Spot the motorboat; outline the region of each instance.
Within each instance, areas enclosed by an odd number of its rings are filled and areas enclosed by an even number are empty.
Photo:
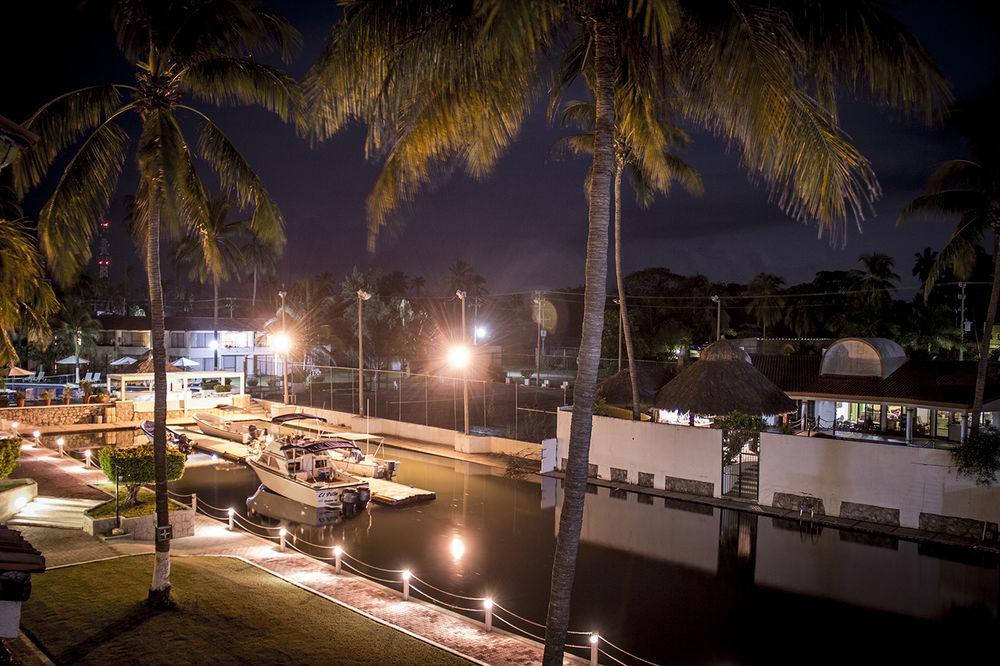
[[[186,455],[190,454],[193,450],[193,444],[189,438],[184,434],[173,430],[167,426],[166,431],[167,444],[176,448],[182,453]],[[149,420],[145,420],[140,423],[140,428],[147,437],[151,443],[154,441],[154,422]]]
[[[273,417],[270,423],[276,433],[283,433],[282,426],[288,426],[298,432],[304,429],[325,440],[337,440],[342,444],[329,449],[330,457],[337,462],[337,466],[345,472],[357,476],[391,480],[398,472],[400,465],[399,461],[381,458],[378,454],[382,449],[384,442],[382,436],[349,432],[329,432],[321,425],[327,422],[325,418],[305,413],[290,413]],[[366,445],[363,452],[360,444]]]
[[[368,483],[338,468],[337,461],[329,453],[348,444],[340,440],[308,438],[302,435],[276,437],[268,435],[250,443],[246,462],[254,471],[265,488],[273,492],[311,507],[341,508],[347,513],[353,513],[364,509],[370,500],[371,492]]]
[[[191,415],[200,431],[206,435],[217,437],[245,444],[263,435],[266,430],[267,422],[255,416],[248,414],[240,408],[226,405],[222,405],[210,411],[196,412]]]

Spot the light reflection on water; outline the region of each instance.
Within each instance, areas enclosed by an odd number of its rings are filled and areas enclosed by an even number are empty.
[[[670,663],[749,663],[758,661],[857,660],[857,645],[866,644],[864,662],[880,654],[895,660],[908,656],[924,662],[938,651],[954,661],[955,651],[987,649],[983,637],[996,634],[1000,586],[996,558],[959,551],[941,551],[910,542],[831,529],[801,530],[798,524],[700,505],[593,488],[588,494],[573,599],[572,628],[599,631],[634,652]],[[398,509],[371,504],[368,510],[351,518],[303,507],[278,496],[259,498],[248,510],[247,501],[259,488],[255,474],[244,466],[194,454],[182,479],[170,485],[178,493],[198,492],[200,502],[223,508],[230,507],[260,523],[286,526],[293,541],[306,550],[331,557],[334,544],[356,558],[386,568],[407,568],[436,586],[469,596],[490,596],[509,609],[538,621],[544,620],[561,489],[553,479],[506,479],[498,469],[393,449],[390,455],[403,461],[397,481],[437,492],[437,500]],[[850,641],[822,639],[828,631],[850,633]],[[327,546],[321,552],[303,542]]]

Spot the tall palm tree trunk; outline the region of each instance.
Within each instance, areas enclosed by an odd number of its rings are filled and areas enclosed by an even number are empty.
[[[213,338],[214,342],[213,353],[213,370],[219,370],[219,336],[218,332],[219,302],[219,282],[218,277],[213,275]]]
[[[619,313],[627,356],[632,398],[632,411],[634,420],[640,420],[640,410],[638,380],[631,329],[631,325],[628,315],[623,277],[621,255],[621,212],[620,191],[622,168],[622,161],[618,158],[615,165],[614,180],[614,243],[616,280],[619,299]]]
[[[611,184],[614,167],[614,109],[615,35],[607,16],[599,15],[586,18],[594,32],[595,93],[594,155],[589,190],[589,210],[583,322],[575,385],[567,468],[565,472],[564,493],[551,578],[543,663],[552,666],[562,663],[570,614],[571,597],[584,510],[593,409],[603,330],[606,289]]]
[[[970,426],[972,430],[978,430],[984,399],[985,387],[988,370],[991,334],[996,319],[998,304],[1000,297],[1000,230],[994,232],[994,266],[992,287],[984,325],[984,330],[980,346],[980,357],[978,365]]]
[[[158,177],[149,187],[149,225],[146,243],[146,262],[151,321],[151,340],[154,380],[154,435],[153,440],[157,536],[155,544],[155,560],[152,584],[148,593],[148,604],[162,606],[170,604],[170,539],[159,534],[160,530],[169,526],[169,517],[167,491],[166,419],[167,411],[167,390],[163,295],[160,268],[160,224],[159,189],[161,181]]]
[[[255,309],[255,305],[257,292],[257,268],[255,267],[253,271],[253,277],[252,300],[251,304],[252,308],[252,313]]]

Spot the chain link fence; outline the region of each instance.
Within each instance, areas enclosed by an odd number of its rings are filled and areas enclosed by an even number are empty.
[[[572,393],[568,388],[536,386],[468,379],[469,425],[471,434],[497,436],[537,443],[543,439],[555,437],[557,408],[572,401]],[[364,370],[363,399],[369,416],[460,431],[464,430],[463,378],[387,370]],[[305,364],[289,364],[289,401],[294,404],[351,413],[360,413],[358,371],[354,368]],[[282,376],[261,376],[249,379],[248,390],[254,397],[275,400],[283,400]]]

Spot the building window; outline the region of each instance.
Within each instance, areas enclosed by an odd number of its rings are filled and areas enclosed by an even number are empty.
[[[191,334],[191,342],[190,346],[193,348],[206,348],[210,347],[210,343],[214,338],[212,333],[206,332],[196,332]]]
[[[148,339],[149,333],[144,331],[123,331],[121,335],[121,345],[128,347],[148,347]]]
[[[242,370],[242,356],[232,355],[221,356],[221,370],[232,371]],[[237,367],[238,363],[240,367]]]
[[[254,357],[254,375],[276,375],[275,368],[274,357],[270,355],[259,355]]]
[[[186,332],[180,331],[170,331],[169,346],[172,348],[186,348]]]
[[[98,333],[97,338],[97,344],[101,346],[113,346],[115,343],[115,331],[105,331],[103,330]]]

